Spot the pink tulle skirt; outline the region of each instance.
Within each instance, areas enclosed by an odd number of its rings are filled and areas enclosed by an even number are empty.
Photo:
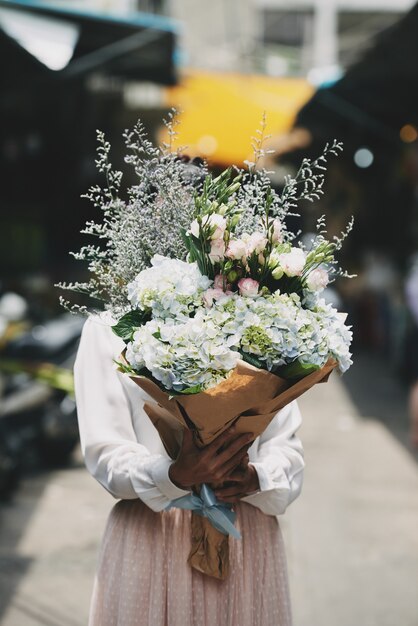
[[[276,517],[266,516],[253,506],[243,503],[237,506],[237,526],[243,535],[241,540],[230,539],[230,575],[225,581],[220,581],[197,572],[186,563],[190,548],[190,512],[176,509],[156,514],[139,500],[117,502],[110,515],[101,549],[91,606],[89,626],[291,626],[291,617],[286,562],[283,541]]]

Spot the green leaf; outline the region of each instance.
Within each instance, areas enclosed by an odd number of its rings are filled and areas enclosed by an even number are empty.
[[[202,385],[195,385],[195,386],[187,388],[178,393],[182,395],[189,395],[196,394],[202,392]]]
[[[241,356],[244,361],[260,369],[267,369],[266,366],[266,362],[262,361],[255,356],[242,351],[240,351]]]
[[[318,365],[302,363],[296,360],[293,363],[282,366],[276,369],[274,373],[285,379],[290,380],[296,380],[301,379],[310,374],[320,369]]]
[[[114,363],[117,365],[119,370],[124,373],[129,374],[134,374],[136,373],[134,369],[126,363],[114,359]]]
[[[135,330],[147,322],[150,318],[150,312],[146,311],[141,311],[136,309],[129,312],[122,316],[118,322],[114,325],[112,327],[113,332],[127,343],[130,341]]]

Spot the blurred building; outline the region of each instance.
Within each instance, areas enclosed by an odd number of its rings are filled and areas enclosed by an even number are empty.
[[[262,22],[262,34],[265,45],[265,66],[267,72],[282,71],[307,75],[315,82],[323,82],[328,78],[335,78],[341,70],[360,58],[371,44],[375,35],[394,23],[415,4],[412,0],[257,0]]]
[[[183,34],[181,45],[184,51],[184,61],[188,66],[223,71],[258,72],[274,76],[308,76],[316,83],[338,76],[339,72],[357,60],[371,44],[374,36],[395,22],[414,5],[414,0],[215,0],[208,3],[203,0],[168,0],[159,7],[183,23]]]

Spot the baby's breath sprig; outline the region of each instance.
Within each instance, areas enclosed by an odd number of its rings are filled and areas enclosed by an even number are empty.
[[[327,234],[325,220],[325,216],[321,216],[317,222],[317,234],[313,242],[311,250],[307,253],[305,265],[302,276],[302,280],[306,278],[312,271],[322,266],[326,266],[332,281],[337,277],[354,278],[356,275],[351,275],[341,269],[336,258],[336,253],[341,250],[345,241],[349,235],[353,228],[354,222],[353,216],[339,236],[334,235],[331,241],[326,238]]]
[[[257,169],[259,162],[268,155],[274,154],[274,150],[265,148],[265,143],[271,138],[272,134],[266,134],[267,123],[266,112],[264,111],[261,119],[260,126],[256,131],[256,136],[253,136],[251,140],[251,147],[253,151],[253,161],[247,160],[243,162],[247,166],[249,174],[253,175]]]
[[[316,159],[312,161],[304,157],[297,173],[294,177],[289,176],[285,177],[285,185],[280,196],[280,204],[287,212],[296,208],[301,200],[306,200],[312,202],[319,199],[325,193],[323,188],[328,159],[331,154],[337,156],[343,149],[342,143],[334,139],[332,143],[327,143],[321,155]]]
[[[174,144],[178,137],[178,132],[176,129],[179,124],[179,113],[181,112],[174,108],[172,108],[168,113],[167,118],[163,118],[163,123],[167,130],[168,137],[168,141],[162,143],[161,150],[166,156],[173,153]]]

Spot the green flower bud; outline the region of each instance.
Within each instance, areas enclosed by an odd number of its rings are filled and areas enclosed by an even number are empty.
[[[232,284],[233,283],[239,278],[239,276],[238,272],[234,269],[229,272],[228,271],[227,278],[228,282]]]
[[[241,185],[240,182],[235,182],[237,183],[231,184],[228,188],[228,192],[231,194],[238,190],[239,189]]]
[[[241,215],[237,214],[239,215],[234,215],[230,221],[231,227],[232,229],[236,227],[240,220]]]
[[[275,280],[279,280],[283,275],[284,274],[283,269],[279,266],[278,266],[272,271],[272,275]]]

